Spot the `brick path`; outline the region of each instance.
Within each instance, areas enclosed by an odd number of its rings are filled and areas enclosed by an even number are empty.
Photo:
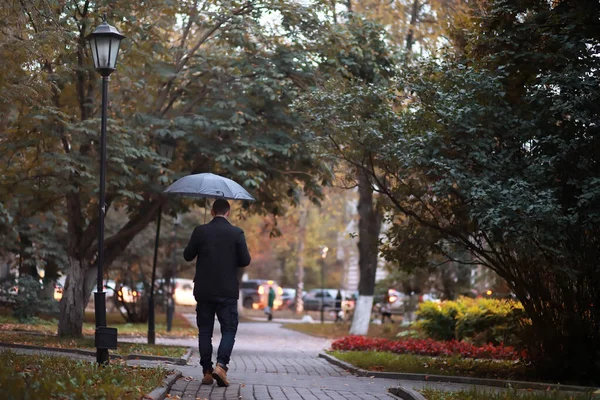
[[[199,365],[199,356],[196,351],[186,366],[173,366],[181,371],[185,377],[176,382],[171,391],[171,398],[193,399],[278,400],[313,400],[317,399],[340,400],[378,400],[395,398],[387,393],[387,388],[398,384],[398,380],[379,379],[355,376],[317,357],[319,352],[331,345],[329,340],[316,338],[297,332],[282,328],[278,323],[253,322],[240,324],[228,373],[231,386],[227,388],[221,388],[216,385],[201,385],[202,369]],[[156,339],[158,343],[188,345],[197,349],[197,342],[195,338],[181,340]],[[220,336],[216,322],[213,343],[215,354]],[[189,315],[190,320],[194,321],[195,316]]]

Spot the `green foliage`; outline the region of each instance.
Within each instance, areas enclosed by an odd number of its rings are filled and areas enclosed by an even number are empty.
[[[17,354],[11,351],[2,351],[0,355],[0,398],[11,400],[30,398],[41,398],[114,399],[138,399],[160,385],[167,372],[161,368],[136,368],[113,362],[105,366],[100,366],[94,362],[76,360],[65,357],[38,355],[25,355]]]
[[[458,301],[462,303],[460,311],[456,318],[456,324],[455,335],[457,340],[468,340],[478,344],[484,344],[489,343],[498,344],[502,343],[506,345],[519,346],[523,346],[520,338],[524,335],[520,325],[526,323],[523,319],[523,308],[520,303],[512,301],[480,298],[475,300],[466,298],[462,298]]]
[[[444,301],[440,303],[426,302],[420,304],[417,313],[419,319],[418,327],[424,331],[428,337],[438,340],[467,340],[479,345],[491,343],[495,344],[520,345],[522,334],[521,325],[526,322],[523,316],[523,308],[521,304],[515,301],[482,298],[476,299],[462,297],[455,301]]]
[[[598,118],[600,59],[600,41],[597,18],[600,8],[597,1],[557,2],[533,1],[490,1],[473,8],[471,21],[463,27],[462,47],[442,60],[430,60],[403,68],[398,77],[397,97],[393,103],[397,114],[390,122],[394,129],[364,132],[369,136],[360,142],[378,155],[367,169],[376,186],[393,205],[391,220],[397,225],[389,231],[389,243],[403,245],[417,256],[409,256],[412,265],[424,265],[427,258],[437,256],[453,259],[453,249],[463,250],[471,254],[471,262],[489,267],[505,280],[522,304],[531,321],[525,336],[528,352],[538,369],[552,378],[578,377],[583,383],[597,380],[600,372],[600,303],[598,259],[600,255],[598,168]],[[386,254],[390,261],[401,263],[406,252],[393,247]],[[413,220],[402,227],[403,219]]]
[[[12,307],[13,315],[21,322],[29,322],[36,316],[42,313],[47,314],[58,314],[58,303],[53,299],[45,299],[40,296],[42,288],[40,282],[31,276],[27,275],[15,280],[4,281],[0,287],[0,295],[5,298],[7,302]]]
[[[456,338],[455,334],[456,330],[457,318],[460,312],[461,303],[453,301],[445,301],[441,303],[429,302],[424,302],[420,304],[417,313],[419,319],[418,323],[418,327],[424,330],[430,338],[438,340],[450,340]]]
[[[562,393],[557,391],[553,391],[540,393],[525,393],[516,389],[500,391],[492,391],[477,389],[454,391],[450,392],[427,388],[425,388],[419,391],[429,400],[591,400],[598,397],[590,393],[572,394],[574,393]]]

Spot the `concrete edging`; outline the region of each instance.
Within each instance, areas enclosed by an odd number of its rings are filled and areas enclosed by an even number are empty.
[[[191,347],[189,347],[188,350],[184,356],[182,356],[176,364],[179,365],[187,365],[187,363],[191,357],[194,349]]]
[[[424,396],[412,389],[401,387],[396,387],[392,388],[389,388],[387,391],[403,400],[427,400]]]
[[[110,354],[110,359],[142,360],[171,362],[177,365],[186,365],[191,356],[193,349],[189,348],[185,355],[180,358],[158,356],[138,354],[130,354],[124,357],[124,356],[117,354]],[[93,357],[96,357],[96,352],[92,350],[61,348],[40,346],[0,342],[0,347],[11,348],[17,348],[62,353],[75,354]]]
[[[179,371],[172,371],[163,381],[163,385],[154,389],[148,394],[145,395],[141,398],[149,400],[164,400],[173,385],[183,374]]]
[[[12,343],[8,343],[0,342],[0,347],[11,348],[15,348],[35,350],[39,350],[43,351],[52,352],[74,354],[83,355],[85,356],[96,357],[96,352],[90,350],[65,348],[47,347],[41,346],[20,344]],[[114,354],[110,354],[110,359],[123,359],[122,355]]]
[[[126,360],[137,360],[158,361],[171,362],[177,365],[186,365],[188,360],[191,356],[193,349],[189,347],[185,355],[179,358],[172,357],[158,356],[139,354],[130,354],[126,356]]]
[[[599,388],[591,387],[533,382],[479,378],[455,376],[431,375],[423,374],[369,371],[354,366],[325,353],[320,353],[319,357],[323,358],[333,364],[341,367],[359,376],[393,379],[419,381],[448,383],[452,383],[519,389],[530,389],[543,391],[552,390],[574,392],[593,392],[599,390]]]

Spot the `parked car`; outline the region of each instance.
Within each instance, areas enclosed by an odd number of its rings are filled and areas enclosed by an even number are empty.
[[[175,287],[173,295],[174,301],[176,305],[196,306],[196,301],[193,291],[194,283],[192,279],[175,278]]]
[[[282,288],[282,308],[293,308],[295,304],[296,296],[296,292],[297,290],[293,288]]]
[[[143,282],[139,282],[134,288],[126,285],[118,285],[117,296],[118,302],[131,303],[137,302],[138,298],[142,296],[144,288]]]
[[[66,280],[66,276],[60,276],[56,281],[54,287],[54,299],[58,301],[62,299],[64,288]],[[104,283],[104,287],[103,291],[106,293],[107,305],[109,302],[107,301],[114,296],[115,290],[115,282],[112,280],[105,280]],[[97,291],[97,286],[95,282],[94,284],[90,300],[94,300],[94,295]]]
[[[388,289],[387,293],[383,295],[379,301],[376,304],[377,309],[380,310],[384,303],[389,303],[390,307],[389,307],[391,314],[397,315],[404,314],[405,310],[404,305],[408,298],[406,294],[395,289]]]
[[[249,280],[240,282],[240,287],[244,308],[263,309],[268,305],[268,299],[269,287],[273,286],[276,295],[273,307],[275,309],[280,309],[283,303],[282,300],[283,289],[273,280],[268,280],[257,279],[253,280]]]
[[[324,308],[335,308],[335,305],[338,289],[329,289],[315,289],[311,290],[303,297],[304,309],[308,311],[317,311],[321,310],[321,304],[323,303]],[[342,308],[347,309],[353,309],[354,301],[350,292],[343,290],[341,291],[342,297]]]
[[[55,283],[54,294],[54,299],[58,301],[62,299],[64,287],[66,279],[66,276],[62,276],[57,279]]]
[[[432,293],[426,293],[419,296],[419,302],[431,302],[440,303],[441,301],[437,295]]]

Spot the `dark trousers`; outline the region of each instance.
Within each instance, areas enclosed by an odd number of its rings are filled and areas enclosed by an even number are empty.
[[[222,335],[217,355],[217,362],[226,367],[229,363],[235,340],[238,324],[237,299],[220,297],[216,297],[210,300],[198,300],[196,309],[197,313],[197,323],[199,331],[199,349],[201,358],[200,363],[204,371],[212,371],[212,339],[214,327],[214,320],[216,315],[220,323]]]

